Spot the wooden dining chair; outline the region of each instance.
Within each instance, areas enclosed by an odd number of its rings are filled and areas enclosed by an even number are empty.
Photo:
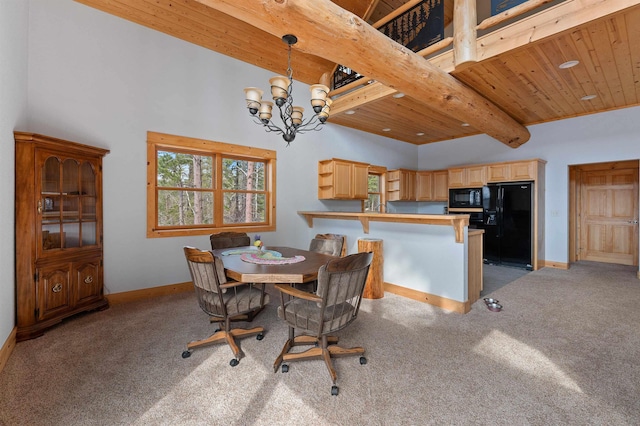
[[[339,234],[317,234],[311,241],[309,247],[309,251],[320,253],[333,256],[339,256],[344,257],[346,254],[346,236]],[[311,281],[306,283],[296,285],[297,288],[307,291],[314,292],[317,287],[317,281]]]
[[[212,250],[224,248],[230,248],[237,247],[250,246],[251,242],[250,238],[246,233],[230,232],[221,232],[219,233],[215,233],[210,235],[210,241]]]
[[[314,239],[311,240],[309,251],[321,252],[321,253],[344,257],[346,253],[347,246],[346,241],[346,235],[338,234],[326,233],[328,234],[317,234]]]
[[[269,296],[265,291],[265,285],[231,281],[226,278],[223,264],[221,259],[215,256],[209,251],[200,250],[193,247],[183,247],[194,286],[196,296],[201,309],[215,321],[222,325],[208,338],[188,343],[187,350],[182,353],[182,358],[188,358],[194,348],[215,343],[226,342],[232,350],[234,357],[230,362],[230,366],[236,366],[244,355],[234,339],[255,335],[258,340],[262,340],[264,333],[264,327],[254,327],[250,329],[236,328],[231,328],[231,321],[251,321],[256,314],[262,310],[269,301]]]
[[[286,284],[276,284],[275,288],[280,291],[281,301],[277,311],[278,317],[287,323],[289,330],[289,337],[274,364],[274,373],[281,367],[283,374],[289,371],[288,362],[313,359],[323,359],[328,370],[333,383],[331,390],[332,395],[338,395],[337,374],[331,359],[337,357],[360,355],[360,364],[366,364],[363,347],[343,348],[337,345],[337,337],[328,335],[346,327],[354,321],[358,314],[366,280],[373,257],[373,253],[363,252],[332,260],[318,269],[318,287],[315,293],[309,293]],[[303,352],[290,352],[293,346],[312,345],[313,347]],[[296,328],[300,334],[296,336]]]

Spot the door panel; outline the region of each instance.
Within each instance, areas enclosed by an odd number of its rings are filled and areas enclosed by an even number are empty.
[[[54,317],[69,309],[71,305],[72,293],[70,282],[71,281],[69,265],[64,263],[64,265],[39,269],[37,274],[38,278],[37,294],[38,304],[38,320],[43,320]]]
[[[631,265],[637,265],[638,253],[638,169],[597,170],[582,172],[581,217],[581,242],[580,259],[594,261]]]

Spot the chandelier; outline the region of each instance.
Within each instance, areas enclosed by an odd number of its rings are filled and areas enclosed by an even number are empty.
[[[267,132],[276,132],[282,135],[288,146],[295,138],[296,134],[314,130],[321,130],[321,126],[328,120],[332,100],[326,96],[330,90],[326,85],[316,84],[310,86],[311,96],[311,104],[315,114],[305,122],[303,118],[304,107],[293,106],[293,72],[291,66],[291,46],[297,42],[297,37],[289,34],[281,38],[288,46],[288,61],[287,76],[275,76],[269,80],[271,87],[271,95],[279,111],[282,127],[277,126],[272,120],[273,102],[262,100],[263,91],[258,88],[250,87],[244,89],[247,106],[251,115],[258,118],[253,122],[264,126]]]

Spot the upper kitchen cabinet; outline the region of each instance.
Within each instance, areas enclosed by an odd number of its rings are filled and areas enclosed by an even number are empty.
[[[361,199],[363,200],[368,198],[368,174],[369,164],[339,159],[334,159],[318,161],[318,199]]]
[[[479,166],[470,166],[448,169],[448,188],[471,188],[482,187],[487,183],[486,172],[487,167],[484,164]]]
[[[448,201],[448,170],[438,170],[436,171],[418,171],[416,174],[416,201]]]
[[[387,171],[387,187],[386,191],[387,195],[387,201],[416,201],[416,171],[405,169],[397,169]]]
[[[495,163],[487,165],[487,181],[490,183],[517,181],[536,181],[538,177],[540,168],[545,164],[543,160],[535,159],[537,160],[521,161],[515,162]]]

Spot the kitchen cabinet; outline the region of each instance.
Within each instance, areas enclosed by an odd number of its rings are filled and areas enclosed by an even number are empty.
[[[416,201],[448,201],[448,170],[438,170],[436,171],[418,171],[416,174]]]
[[[16,225],[16,251],[16,308],[17,342],[42,335],[46,329],[72,315],[85,311],[105,308],[109,305],[103,293],[102,171],[102,158],[110,151],[33,133],[15,132],[15,170],[16,187],[21,189],[15,193]]]
[[[320,160],[318,166],[318,199],[361,199],[363,200],[368,198],[368,164],[340,159]]]
[[[540,160],[532,160],[530,161],[525,161],[491,164],[487,165],[487,181],[493,183],[516,181],[533,181],[537,179],[538,161]]]
[[[387,201],[416,201],[416,171],[405,169],[397,169],[395,170],[391,170],[387,172],[387,187],[386,189]]]
[[[486,178],[486,165],[482,165],[478,166],[471,166],[448,169],[448,188],[472,188],[481,187],[485,185],[487,181]]]

